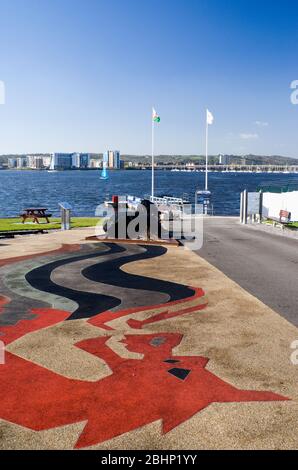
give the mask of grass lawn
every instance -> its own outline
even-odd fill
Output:
[[[287,228],[295,230],[298,229],[298,222],[291,222],[284,225],[287,227]],[[279,223],[276,221],[274,221],[270,219],[266,219],[266,221],[262,223],[264,223],[268,225],[273,225],[275,223]]]
[[[298,229],[298,222],[294,222],[287,224],[287,227],[295,229]]]
[[[0,221],[0,231],[11,231],[32,230],[36,229],[37,230],[42,229],[46,230],[55,229],[61,229],[61,223],[60,218],[50,218],[51,222],[49,224],[41,222],[42,223],[38,224],[28,221],[23,225],[20,218],[2,218]],[[99,223],[101,223],[101,219],[96,217],[72,217],[71,222],[71,228],[86,227],[91,227],[95,226]]]

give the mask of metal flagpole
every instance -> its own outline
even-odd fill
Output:
[[[205,179],[205,190],[208,191],[208,117],[207,115],[208,111],[206,111],[206,162]]]
[[[154,124],[153,113],[153,109],[152,112],[152,118],[151,116],[152,122],[152,188],[151,193],[152,197],[152,201],[153,203],[154,191]]]

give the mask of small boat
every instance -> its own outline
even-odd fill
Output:
[[[209,197],[211,196],[211,192],[208,190],[199,190],[195,193],[199,196],[205,197]]]
[[[106,163],[103,163],[103,168],[101,174],[100,179],[105,180],[107,180],[109,178],[107,172]]]

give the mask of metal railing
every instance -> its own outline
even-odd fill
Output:
[[[171,204],[178,205],[182,205],[187,202],[182,198],[179,198],[167,196],[158,197],[156,196],[150,196],[150,201],[156,204],[160,204],[173,205]]]

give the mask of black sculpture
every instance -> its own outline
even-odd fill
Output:
[[[113,203],[112,206],[114,210],[114,213],[111,217],[103,226],[104,231],[106,232],[109,238],[121,238],[119,239],[139,238],[152,239],[161,238],[162,233],[161,214],[156,205],[147,199],[143,199],[135,211],[129,210],[128,206],[121,205],[121,210],[119,207],[118,201]]]

